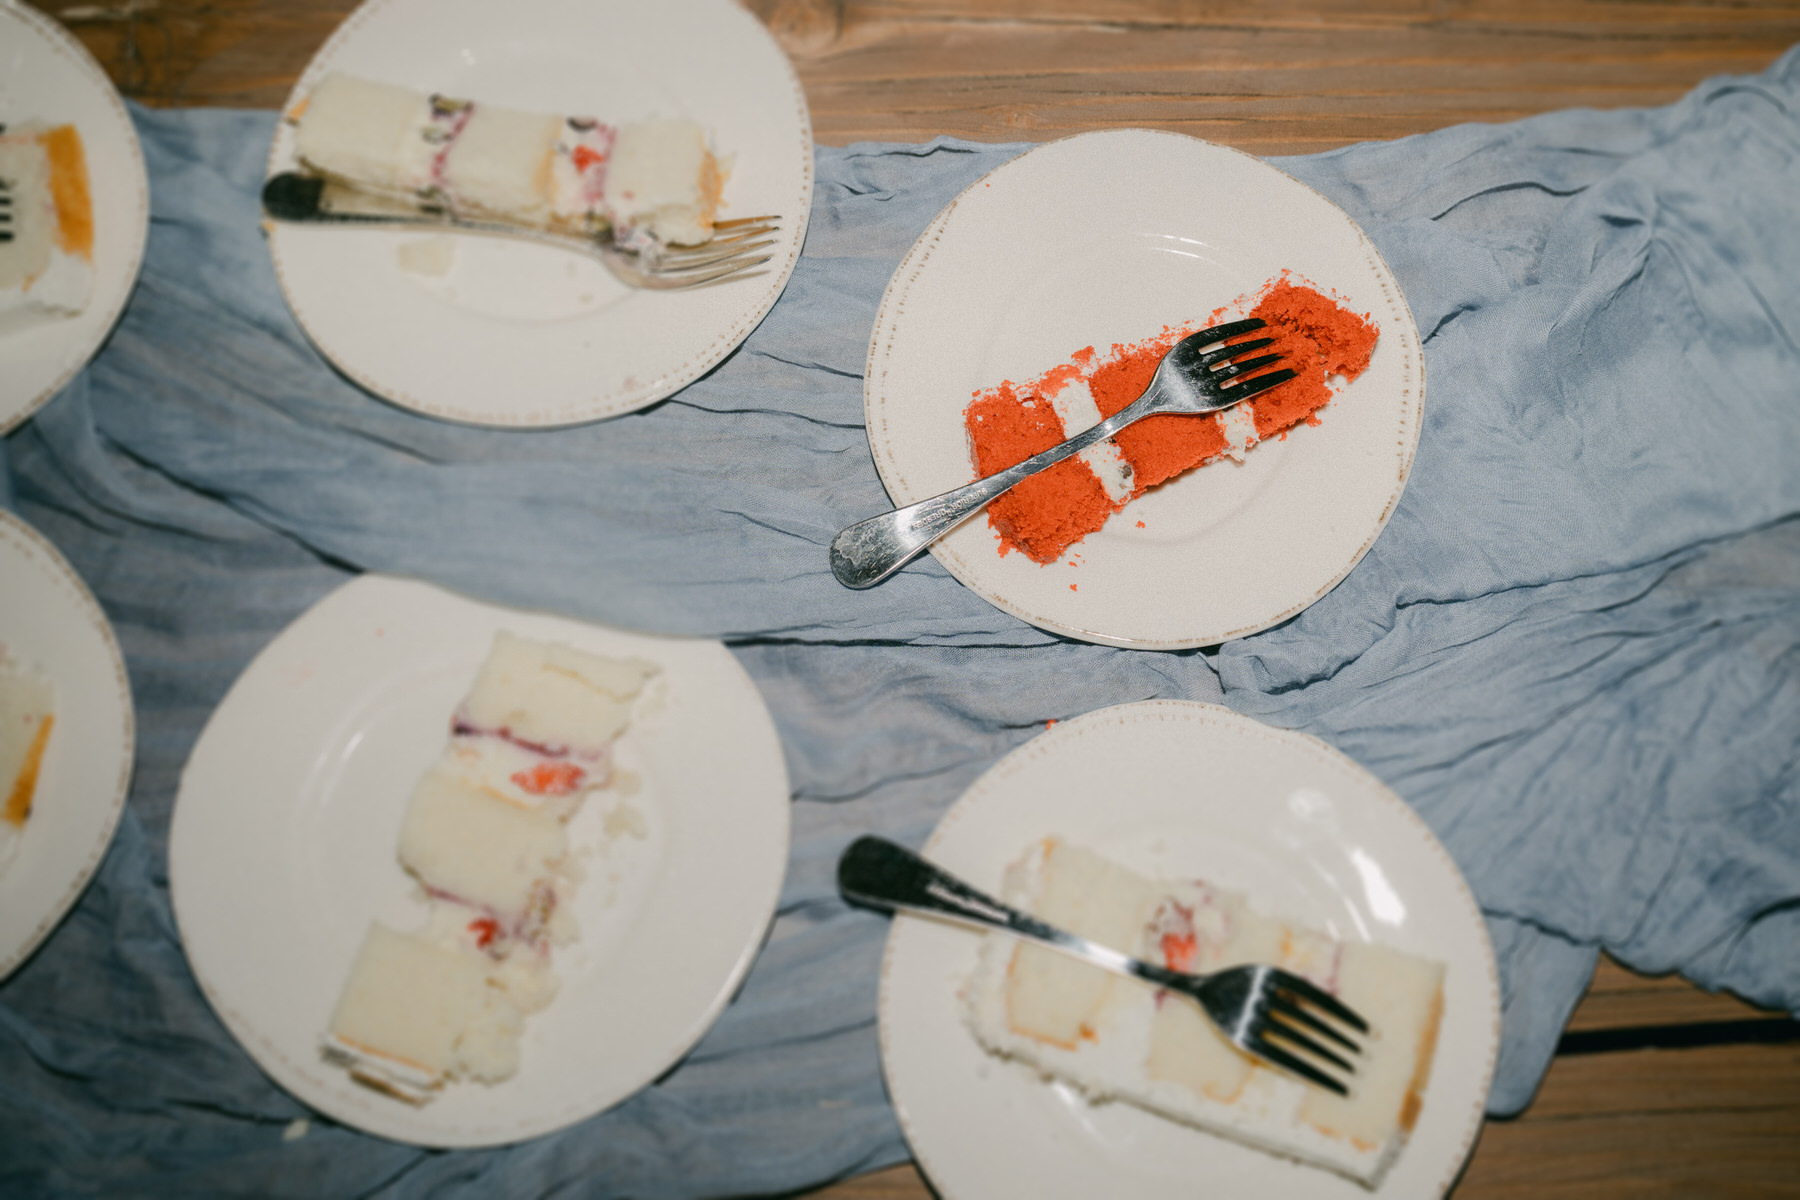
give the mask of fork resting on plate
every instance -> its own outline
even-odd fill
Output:
[[[1245,1052],[1337,1094],[1346,1096],[1360,1044],[1349,1034],[1367,1034],[1367,1021],[1330,994],[1297,975],[1266,965],[1239,965],[1205,976],[1176,971],[1144,961],[1061,930],[990,897],[900,845],[878,837],[864,836],[852,843],[838,863],[839,891],[851,902],[884,909],[916,911],[1001,930],[1049,946],[1109,970],[1146,981],[1194,1000],[1228,1040]]]
[[[1109,418],[1016,465],[944,493],[846,527],[831,540],[829,559],[834,576],[848,588],[863,589],[883,581],[977,510],[1025,479],[1149,416],[1163,413],[1202,414],[1219,411],[1295,377],[1294,370],[1283,368],[1252,377],[1250,373],[1280,362],[1279,354],[1239,361],[1241,356],[1270,345],[1274,338],[1261,338],[1208,349],[1263,327],[1266,322],[1253,318],[1201,330],[1180,340],[1163,357],[1148,388],[1138,399]]]
[[[771,215],[714,222],[714,238],[696,246],[666,246],[651,240],[641,246],[616,244],[609,233],[583,237],[504,222],[466,218],[441,207],[422,207],[346,187],[319,176],[290,171],[276,174],[266,181],[262,194],[263,210],[270,219],[290,223],[376,227],[416,227],[521,238],[598,257],[616,277],[630,286],[654,290],[684,289],[728,280],[769,262],[773,255],[761,252],[775,244],[767,235],[778,231],[780,217]]]

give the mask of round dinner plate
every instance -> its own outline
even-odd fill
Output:
[[[465,1147],[506,1143],[550,1133],[622,1101],[671,1067],[711,1026],[748,970],[773,914],[787,861],[789,792],[782,750],[759,692],[718,642],[634,635],[569,619],[490,607],[415,581],[365,575],[326,597],[275,638],[244,672],[208,722],[184,770],[171,825],[170,874],[174,909],[189,962],[207,998],[233,1035],[275,1081],[316,1110],[368,1132],[422,1146]],[[554,954],[560,989],[550,1006],[526,1019],[518,1073],[497,1085],[456,1081],[418,1108],[356,1083],[322,1056],[321,1039],[357,950],[373,918],[402,931],[421,927],[427,906],[396,857],[399,828],[413,785],[447,743],[450,719],[499,631],[659,665],[614,753],[624,783],[589,797],[570,823],[570,840],[585,875],[572,903],[581,936]]]
[[[87,306],[79,315],[0,335],[0,435],[17,426],[51,398],[100,348],[119,316],[139,273],[148,228],[149,206],[146,170],[134,127],[114,86],[86,49],[55,20],[27,6],[0,0],[0,125],[28,122],[76,125],[83,141],[94,213],[93,288]]]
[[[976,390],[1039,375],[1085,348],[1134,343],[1250,297],[1285,270],[1372,316],[1381,333],[1370,367],[1319,413],[1321,423],[1260,444],[1240,462],[1220,460],[1153,489],[1052,563],[1040,566],[1021,553],[1001,554],[999,536],[979,513],[933,545],[932,552],[954,576],[989,602],[1044,629],[1091,642],[1156,650],[1212,645],[1277,624],[1323,596],[1359,561],[1393,512],[1409,473],[1420,430],[1424,383],[1419,337],[1400,289],[1373,245],[1348,216],[1310,188],[1249,155],[1185,136],[1142,129],[1082,134],[1036,148],[998,168],[963,192],[926,229],[891,279],[875,323],[866,372],[866,423],[875,464],[893,502],[901,507],[971,481],[974,475],[962,413]]]
[[[134,756],[134,714],[125,665],[116,636],[96,600],[65,559],[45,538],[9,512],[0,511],[0,649],[24,666],[43,673],[51,683],[55,716],[29,817],[10,868],[0,873],[0,979],[4,979],[32,953],[74,904],[102,862],[125,802]]]
[[[799,257],[809,216],[814,176],[810,117],[793,67],[767,30],[735,0],[661,0],[651,5],[609,0],[367,0],[327,41],[296,84],[289,111],[328,73],[337,72],[534,111],[593,116],[614,123],[658,116],[691,118],[707,129],[728,173],[720,217],[781,216],[771,263],[745,276],[693,290],[653,292],[626,287],[594,258],[524,241],[412,231],[270,225],[269,240],[281,285],[297,319],[320,350],[358,384],[403,407],[453,421],[512,428],[569,425],[630,412],[676,392],[712,368],[749,335],[778,299]],[[448,269],[438,275],[402,266],[402,250],[439,237],[453,246]],[[283,122],[271,147],[270,173],[295,166],[293,129]]]
[[[1247,894],[1256,908],[1316,927],[1341,940],[1376,941],[1446,963],[1444,1011],[1423,1108],[1411,1137],[1374,1196],[1412,1199],[1446,1192],[1472,1148],[1483,1112],[1498,1043],[1499,997],[1494,961],[1482,917],[1457,867],[1413,811],[1363,768],[1313,737],[1269,727],[1218,707],[1185,701],[1151,701],[1103,709],[1057,725],[999,761],[958,800],[929,839],[924,853],[977,887],[999,894],[1004,870],[1036,841],[1052,834],[1153,876],[1195,876]],[[1049,1200],[1131,1195],[1136,1200],[1179,1200],[1198,1195],[1350,1200],[1372,1195],[1358,1183],[1150,1115],[1122,1101],[1094,1106],[1068,1085],[1048,1082],[1028,1066],[987,1056],[962,1021],[959,994],[975,968],[981,935],[945,922],[906,915],[895,919],[884,959],[879,1008],[883,1067],[891,1096],[914,1155],[944,1200],[1029,1196]]]

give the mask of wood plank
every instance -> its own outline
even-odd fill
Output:
[[[1572,1015],[1568,1027],[1571,1033],[1670,1025],[1741,1021],[1751,1019],[1778,1017],[1731,994],[1706,992],[1677,975],[1653,977],[1636,974],[1603,955],[1587,993]]]
[[[1569,106],[1617,107],[1668,104],[1709,75],[1758,71],[1800,38],[1800,0],[1662,4],[1647,0],[1380,0],[1367,6],[1352,0],[1049,0],[865,0],[751,0],[791,50],[823,145],[865,140],[922,141],[943,133],[990,141],[1044,140],[1095,128],[1142,126],[1177,130],[1265,154],[1309,152],[1367,139],[1399,137],[1467,120],[1500,121]],[[161,0],[138,10],[129,0],[38,0],[48,12],[89,13],[72,25],[127,93],[147,103],[277,107],[312,54],[353,6],[353,0]]]

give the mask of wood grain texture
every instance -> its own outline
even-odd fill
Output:
[[[1711,993],[1698,988],[1678,975],[1651,977],[1632,972],[1603,955],[1585,997],[1571,1017],[1568,1030],[1576,1032],[1739,1021],[1771,1017],[1770,1013],[1728,993]]]
[[[1571,106],[1619,107],[1667,104],[1709,75],[1759,71],[1800,37],[1800,0],[1665,2],[1654,0],[1186,0],[848,0],[750,0],[788,47],[809,97],[817,139],[832,146],[863,140],[922,141],[943,133],[990,141],[1045,140],[1089,129],[1140,126],[1190,133],[1261,154],[1301,153],[1421,132],[1462,121],[1500,121]],[[348,0],[40,0],[45,11],[87,13],[71,24],[130,95],[151,103],[277,107],[314,50],[354,5]]]

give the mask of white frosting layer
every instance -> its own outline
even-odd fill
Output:
[[[1080,452],[1078,456],[1098,478],[1108,497],[1115,504],[1123,504],[1133,493],[1133,469],[1114,442],[1107,439]],[[1049,397],[1062,425],[1065,439],[1099,424],[1103,419],[1086,380],[1076,377],[1068,380]]]
[[[1260,439],[1255,426],[1255,408],[1249,401],[1243,401],[1216,415],[1227,444],[1225,454],[1237,461],[1242,462],[1246,454]]]

